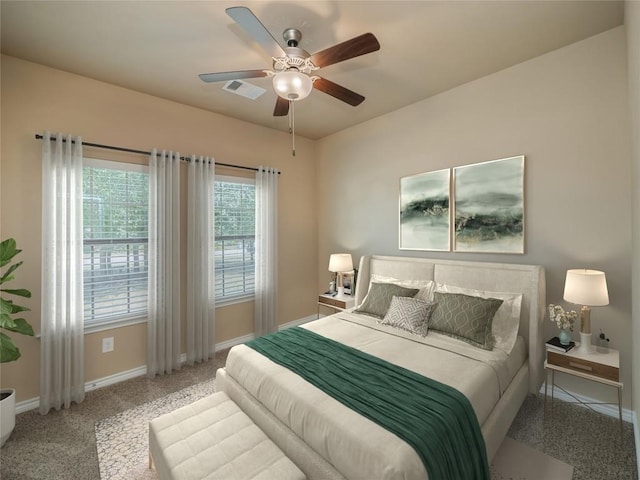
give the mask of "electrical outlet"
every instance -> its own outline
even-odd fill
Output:
[[[114,349],[114,337],[106,337],[102,339],[102,353],[112,352]]]

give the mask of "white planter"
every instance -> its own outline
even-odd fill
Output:
[[[0,394],[9,393],[10,395],[0,401],[0,424],[1,442],[0,447],[3,446],[10,436],[15,426],[15,389],[1,389]]]

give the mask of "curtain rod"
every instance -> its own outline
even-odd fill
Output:
[[[151,152],[123,147],[100,144],[87,142],[82,141],[82,145],[85,146],[98,148],[138,154],[145,155],[151,155]],[[258,168],[224,163],[215,162],[215,166],[216,165],[233,168],[255,171],[258,171]],[[190,162],[190,158],[181,156],[179,160]],[[43,135],[35,134],[35,138],[40,140],[44,139]],[[63,143],[66,143],[66,138],[62,138]],[[51,140],[56,139],[52,135]],[[72,144],[76,142],[72,140]],[[282,172],[278,171],[278,175]]]

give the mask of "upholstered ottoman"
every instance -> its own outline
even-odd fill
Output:
[[[188,479],[198,480],[209,479],[232,480],[304,480],[306,477],[224,392],[219,392],[153,420],[149,423],[149,435],[150,461],[154,464],[160,479]]]

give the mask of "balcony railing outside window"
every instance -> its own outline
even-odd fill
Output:
[[[229,299],[244,296],[253,295],[255,288],[255,240],[253,235],[240,235],[236,236],[220,236],[216,238],[215,245],[216,299]]]
[[[144,316],[147,311],[148,271],[148,239],[90,239],[84,241],[83,267],[84,283],[84,313],[87,324],[96,323],[108,320]]]

